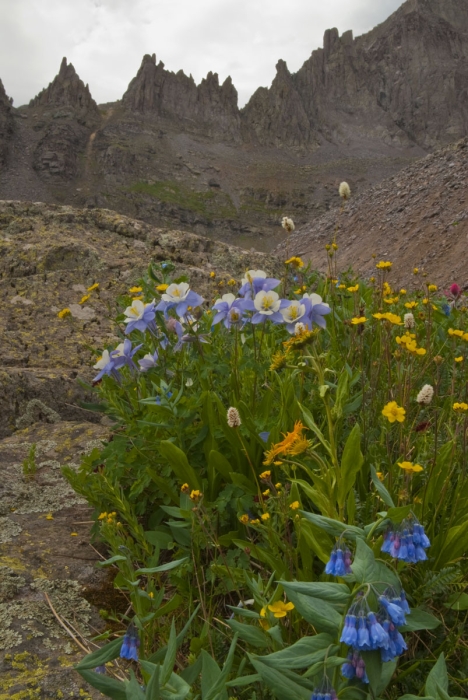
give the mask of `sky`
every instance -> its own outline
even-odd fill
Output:
[[[9,96],[13,97],[15,106],[25,104],[52,81],[58,71],[63,56],[67,57],[98,103],[113,101],[121,97],[140,66],[143,55],[155,53],[168,70],[190,72],[198,84],[209,71],[217,72],[222,83],[229,74],[239,94],[239,106],[243,106],[257,88],[270,85],[275,75],[275,66],[280,57],[286,61],[291,72],[297,71],[315,48],[322,47],[324,30],[337,26],[340,33],[352,28],[356,37],[383,21],[402,4],[402,0],[0,0],[0,77]]]

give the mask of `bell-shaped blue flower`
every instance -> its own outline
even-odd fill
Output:
[[[140,641],[137,629],[133,623],[128,627],[126,634],[124,636],[120,652],[120,658],[138,661],[138,649],[140,645]]]
[[[364,615],[360,615],[358,620],[357,643],[356,647],[361,651],[370,651],[372,648],[369,631],[367,625],[367,620]]]
[[[358,634],[356,625],[357,621],[356,616],[348,613],[345,618],[345,624],[343,628],[341,636],[340,641],[351,646],[355,646],[357,644]]]

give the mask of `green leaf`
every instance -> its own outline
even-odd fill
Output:
[[[450,609],[454,610],[463,611],[468,610],[468,593],[453,593],[448,599],[444,606]]]
[[[468,549],[468,519],[460,525],[450,528],[448,532],[444,532],[437,536],[434,541],[434,550],[440,553],[437,559],[437,563],[440,568],[445,567],[451,562],[455,561],[466,553]]]
[[[177,636],[177,648],[179,648],[183,641],[189,629],[191,624],[199,609],[199,606],[197,606],[182,630]],[[149,657],[148,661],[153,663],[157,663],[165,657],[167,650],[167,646],[164,646],[156,652]]]
[[[416,696],[412,694],[406,694],[403,696],[399,696],[401,697],[397,700],[435,700],[435,698],[431,696],[426,696],[420,697],[422,696]],[[453,697],[452,700],[456,700]]]
[[[274,557],[265,549],[248,541],[235,539],[233,542],[236,546],[243,550],[246,548],[250,548],[250,555],[268,565],[271,571],[279,578],[286,572],[286,563],[282,560]]]
[[[436,698],[438,697],[438,692],[437,683],[446,693],[448,690],[448,676],[444,654],[442,653],[428,675],[425,686],[425,693]]]
[[[326,439],[315,422],[311,412],[306,408],[299,403],[298,402],[298,406],[302,412],[305,423],[310,430],[312,430],[315,435],[319,440],[325,448],[330,455],[331,451],[330,443]]]
[[[127,700],[126,687],[123,683],[105,675],[96,673],[93,671],[85,669],[77,669],[80,674],[87,683],[101,692],[102,694],[115,700]]]
[[[221,674],[221,670],[215,660],[203,649],[201,653],[202,659],[202,668],[201,683],[202,699],[205,700],[210,693],[211,689],[216,683]]]
[[[242,623],[234,619],[231,619],[226,621],[233,631],[239,635],[239,638],[257,648],[267,648],[270,644],[269,639],[261,629],[252,625]]]
[[[175,610],[184,602],[184,598],[180,594],[175,594],[172,599],[165,604],[158,608],[154,615],[154,619],[158,619],[166,615]]]
[[[408,516],[412,509],[411,505],[406,506],[398,507],[391,507],[387,512],[387,517],[394,523],[400,523]]]
[[[310,700],[310,691],[305,688],[284,675],[275,669],[268,666],[254,656],[249,655],[250,660],[255,669],[260,675],[264,682],[273,693],[278,700]]]
[[[119,561],[127,561],[127,557],[120,555],[115,555],[109,559],[102,562],[100,561],[97,562],[97,565],[101,567],[107,566]]]
[[[338,384],[335,397],[335,401],[334,405],[332,409],[332,414],[335,419],[338,420],[342,417],[343,413],[343,406],[348,397],[349,393],[349,375],[345,368],[339,377]]]
[[[333,654],[338,650],[338,646],[334,645],[334,639],[327,634],[322,633],[312,637],[304,637],[289,647],[262,657],[261,662],[278,670],[299,669],[307,668],[313,664],[323,660],[326,654]]]
[[[176,475],[183,483],[188,483],[191,489],[200,489],[200,484],[196,473],[189,463],[185,453],[178,447],[168,440],[164,440],[159,443],[158,447],[160,455],[168,462]]]
[[[222,475],[227,482],[231,482],[231,477],[230,475],[233,471],[233,467],[225,457],[219,452],[215,450],[211,450],[209,456],[208,464],[215,470]]]
[[[175,673],[172,674],[167,684],[161,688],[161,696],[162,700],[184,700],[190,693],[190,687],[183,678]]]
[[[364,659],[366,667],[366,672],[369,679],[369,685],[373,692],[377,695],[377,689],[381,683],[382,668],[383,664],[381,658],[380,650],[375,651],[361,652],[362,658]]]
[[[348,525],[339,521],[323,516],[303,511],[300,511],[303,517],[329,534],[336,537],[340,535],[345,531],[348,538],[353,540],[357,537],[364,537],[365,534],[363,529],[355,526]]]
[[[288,590],[288,598],[294,605],[298,613],[308,622],[314,626],[317,631],[322,632],[326,632],[334,636],[337,634],[342,622],[342,616],[328,603],[320,599],[304,595]]]
[[[177,638],[174,619],[172,619],[171,627],[167,650],[161,670],[161,682],[164,686],[168,681],[172,673],[175,662],[177,649]]]
[[[159,680],[160,676],[160,667],[158,664],[154,669],[147,685],[146,692],[146,700],[159,700],[160,696],[160,684]]]
[[[351,594],[350,589],[345,584],[333,583],[284,581],[279,582],[287,592],[291,590],[304,595],[322,599],[334,604],[348,604],[350,599]]]
[[[262,679],[261,678],[260,674],[254,674],[246,676],[237,678],[226,683],[226,687],[240,687],[252,684],[258,682]]]
[[[394,508],[395,506],[392,498],[388,491],[378,477],[375,468],[371,465],[370,471],[372,480],[377,491],[383,501],[387,507]]]
[[[373,552],[363,540],[358,538],[356,541],[356,550],[354,559],[351,565],[352,571],[358,583],[373,583],[376,579],[376,562]]]
[[[121,647],[124,639],[121,637],[114,640],[83,658],[75,668],[78,671],[85,669],[93,669],[117,658],[120,654]]]
[[[429,630],[437,628],[442,623],[436,617],[429,613],[418,608],[412,608],[410,614],[406,616],[406,624],[399,629],[402,631],[408,631]]]
[[[131,668],[130,673],[130,680],[127,684],[126,689],[126,694],[127,700],[146,700],[146,696],[141,689],[140,686],[135,677],[133,670]]]
[[[390,682],[397,667],[397,661],[390,661],[382,664],[382,667],[380,681],[377,686],[377,694],[380,695],[385,691]]]
[[[341,461],[340,479],[338,486],[338,502],[340,507],[344,507],[348,493],[350,492],[354,485],[356,477],[362,466],[364,461],[361,449],[361,433],[359,424],[356,424],[349,435],[345,445]]]
[[[178,560],[173,561],[156,567],[148,568],[143,568],[136,570],[135,574],[151,574],[163,572],[171,570],[178,567],[188,559],[186,556],[185,558]]]

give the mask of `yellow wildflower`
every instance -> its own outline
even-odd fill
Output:
[[[78,536],[78,533],[76,532],[72,532],[71,531],[70,536],[74,536],[72,537]]]
[[[434,292],[438,290],[438,287],[436,285],[432,284],[431,284],[429,285],[428,286],[428,291],[430,292]]]
[[[156,291],[160,293],[164,293],[167,289],[170,286],[167,284],[161,284],[156,286]]]
[[[239,519],[242,524],[247,525],[249,522],[249,516],[246,514],[244,514],[240,516]]]
[[[229,279],[227,283],[229,287],[230,286],[235,286],[237,285],[237,281],[235,279],[231,278],[232,279]]]
[[[459,363],[463,361],[464,359],[464,357],[462,356],[461,356],[454,358],[455,360],[455,362]]]
[[[351,319],[351,323],[354,325],[359,325],[364,323],[367,322],[368,319],[366,317],[362,316],[360,317],[354,317]]]
[[[306,326],[304,329],[298,333],[293,335],[288,341],[284,341],[283,344],[287,351],[294,349],[300,349],[312,340],[316,336],[316,331],[308,331]]]
[[[338,287],[338,289],[342,290],[346,289],[346,285],[344,284],[340,284]]]
[[[256,525],[260,524],[260,520],[257,518],[255,519],[250,520],[250,524],[252,525]]]
[[[279,482],[275,484],[275,488],[277,489],[281,488],[282,484]]]
[[[417,307],[417,302],[413,301],[405,303],[405,307],[409,309],[413,309]]]
[[[204,495],[198,490],[192,490],[190,494],[190,499],[196,501],[197,501]]]
[[[270,489],[266,489],[262,494],[264,497],[268,497],[270,494]]]
[[[373,314],[373,317],[379,320],[386,320],[395,325],[402,325],[401,317],[398,315],[394,314],[390,312],[382,313],[378,312],[380,313],[377,313]]]
[[[140,294],[143,290],[141,286],[134,286],[129,289],[129,293],[132,294]]]
[[[99,289],[99,283],[95,283],[86,289],[88,290],[86,291],[91,292]]]
[[[296,268],[300,268],[304,267],[304,263],[302,259],[299,257],[292,257],[285,261],[286,265],[290,264],[294,267]]]
[[[392,293],[392,289],[390,285],[387,281],[385,281],[382,288],[383,294],[384,296],[388,296]]]
[[[268,605],[268,609],[273,613],[275,618],[281,618],[286,616],[288,612],[294,609],[294,604],[290,602],[285,604],[281,601],[278,601],[270,605]]]
[[[397,421],[401,423],[405,421],[406,412],[403,407],[399,407],[396,401],[391,401],[384,407],[382,411],[382,415],[388,419],[391,424]]]
[[[188,483],[184,483],[181,487],[181,491],[188,494],[190,490],[189,484]]]
[[[53,520],[54,518],[51,512],[49,512],[45,517],[46,520]]]
[[[325,247],[325,248],[328,252],[331,248],[330,244],[326,244]]]
[[[148,595],[150,598],[154,598],[154,594],[152,591],[148,593]]]
[[[453,410],[456,412],[464,412],[468,411],[468,404],[463,402],[461,403],[455,402],[453,405]]]
[[[102,520],[106,519],[108,515],[107,512],[105,512],[101,513],[98,517],[98,520]]]
[[[71,315],[71,311],[69,308],[65,308],[60,311],[57,314],[60,319],[62,319],[69,315]]]
[[[81,305],[85,303],[91,298],[91,295],[89,294],[86,295],[85,294],[79,302],[80,306]]]
[[[413,270],[413,274],[416,275],[419,273],[419,268],[415,267]]]
[[[422,301],[423,304],[426,305],[429,303],[429,299],[428,298],[424,298]]]
[[[353,286],[347,288],[347,291],[351,293],[357,292],[359,289],[359,284],[357,284]]]
[[[277,460],[272,463],[276,466],[280,466],[283,462],[281,460]]]
[[[264,513],[261,515],[261,519],[264,521],[266,521],[270,519],[270,514],[268,513]]]
[[[267,465],[271,464],[278,455],[283,455],[292,454],[291,450],[298,442],[303,440],[303,431],[306,429],[300,420],[296,422],[292,431],[283,435],[284,439],[270,448],[265,454],[264,464]]]
[[[369,281],[370,281],[371,284],[374,284],[376,280],[376,278],[372,276]]]
[[[406,295],[407,293],[406,289],[400,289],[400,295]]]
[[[412,462],[406,461],[401,462],[403,463],[398,463],[399,467],[404,470],[408,473],[415,473],[423,471],[423,467],[422,466],[418,464],[413,464]]]
[[[299,501],[295,501],[289,505],[289,508],[293,510],[296,510],[300,508],[300,504]]]
[[[334,251],[338,250],[338,245],[336,243],[332,243],[332,246],[333,250],[336,250]]]
[[[271,476],[271,471],[265,471],[261,473],[259,478],[262,480],[269,480]]]
[[[287,363],[288,359],[288,350],[284,353],[278,351],[271,357],[272,361],[270,367],[270,371],[277,371],[285,367]]]
[[[397,296],[393,297],[391,297],[385,298],[383,300],[384,302],[390,305],[398,302],[399,301],[399,297]]]
[[[382,481],[383,481],[384,476],[382,471],[381,473],[380,471],[378,472],[376,472],[376,474],[379,480]]]
[[[212,271],[210,273],[210,278],[213,279],[216,277],[216,272]]]
[[[392,266],[392,262],[386,261],[381,261],[375,265],[377,269],[386,270],[390,269]]]

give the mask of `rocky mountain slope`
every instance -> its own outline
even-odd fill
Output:
[[[407,284],[418,284],[421,278],[412,276],[413,267],[417,267],[428,274],[427,279],[445,289],[453,282],[468,288],[467,250],[468,246],[468,196],[466,186],[468,179],[468,138],[439,150],[347,201],[342,208],[337,207],[307,226],[301,227],[291,235],[290,248],[292,253],[313,261],[314,266],[325,271],[327,267],[327,254],[323,246],[332,241],[337,225],[338,267],[343,271],[350,266],[355,270],[368,275],[375,274],[375,261],[388,260],[393,261],[392,280]]]
[[[229,77],[221,86],[217,75],[211,73],[198,85],[181,71],[172,74],[154,55],[144,57],[140,69],[120,101],[98,107],[71,65],[64,58],[57,78],[28,105],[14,110],[0,87],[0,152],[4,152],[0,173],[0,199],[17,199],[109,208],[154,224],[186,229],[260,249],[270,249],[280,237],[279,220],[286,213],[303,224],[328,210],[336,200],[337,183],[346,178],[356,192],[389,176],[433,149],[466,136],[468,128],[468,0],[407,0],[387,21],[355,40],[349,31],[340,36],[335,28],[325,33],[323,49],[316,49],[298,72],[291,75],[284,60],[277,63],[277,74],[270,88],[259,88],[244,109],[238,109],[237,93]]]

